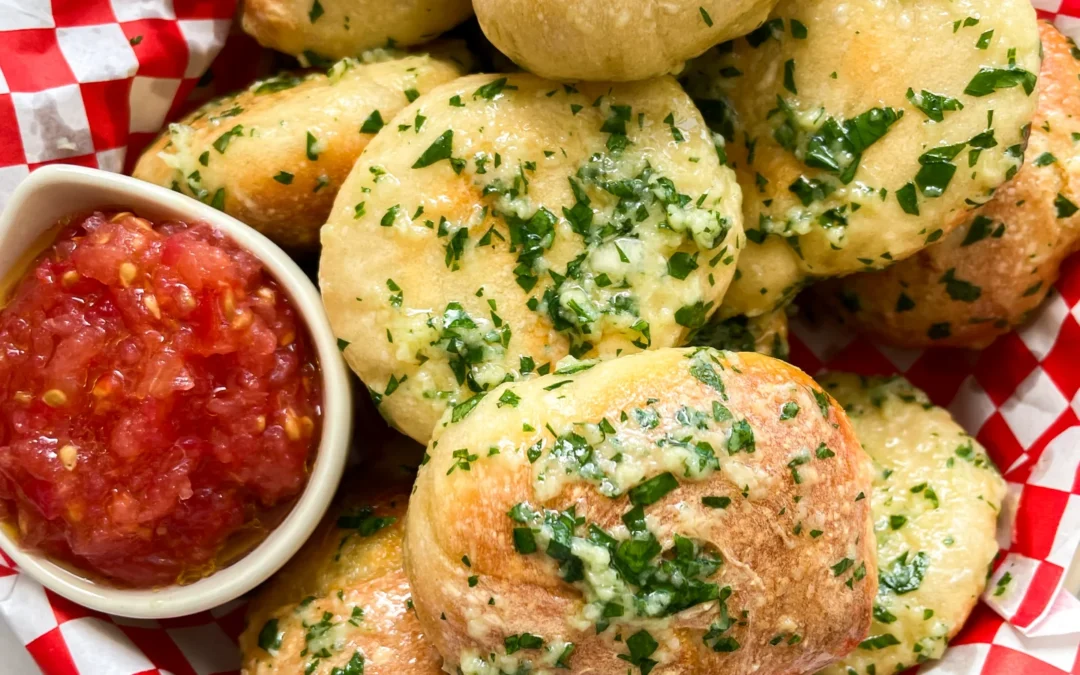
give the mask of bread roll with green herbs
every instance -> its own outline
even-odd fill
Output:
[[[947,235],[1018,170],[1035,104],[1040,47],[1035,12],[1028,0],[782,0],[762,27],[688,65],[685,84],[714,129],[727,137],[726,152],[743,188],[748,247],[739,262],[740,273],[724,302],[723,315],[760,314],[787,303],[807,280],[887,267]]]
[[[365,51],[378,48],[415,45],[431,41],[472,15],[472,7],[468,0],[243,0],[240,17],[242,29],[264,46],[298,57],[309,65],[327,65],[331,62],[346,57],[358,57]]]
[[[370,465],[359,470],[370,474],[365,480],[347,479],[335,503],[313,535],[291,561],[257,592],[247,611],[247,627],[240,639],[244,675],[343,675],[436,675],[442,672],[440,658],[430,642],[425,639],[411,606],[411,590],[402,565],[402,537],[412,475],[400,469],[371,471]]]
[[[445,660],[445,670],[471,674],[568,671],[593,675],[811,673],[846,654],[866,637],[877,581],[870,507],[870,466],[842,409],[800,370],[769,357],[699,348],[649,351],[497,388],[458,421],[436,431],[411,499],[405,546],[406,566],[420,623]]]
[[[1080,156],[1076,140],[1080,135],[1080,66],[1073,43],[1045,21],[1041,25],[1044,58],[1040,75],[1039,100],[1023,168],[963,225],[934,245],[882,272],[855,274],[822,286],[819,294],[855,328],[885,343],[907,347],[940,345],[981,348],[1026,321],[1050,292],[1065,258],[1080,248]]]
[[[686,60],[697,56],[716,44],[751,31],[765,19],[776,0],[671,0],[660,3],[643,3],[636,0],[614,0],[582,2],[577,0],[474,0],[473,4],[481,26],[490,41],[520,66],[543,77],[571,81],[635,81],[677,72]]]
[[[368,146],[341,190],[323,232],[320,283],[328,315],[350,365],[369,388],[387,420],[412,438],[425,443],[446,409],[455,420],[476,403],[473,397],[523,375],[556,371],[566,355],[583,359],[679,345],[708,319],[729,285],[742,241],[740,192],[731,170],[720,164],[709,132],[689,98],[671,77],[628,84],[562,85],[527,74],[469,76],[435,89],[401,112]]]
[[[982,447],[953,420],[947,410],[932,405],[924,394],[901,378],[866,378],[834,372],[818,378],[824,387],[845,408],[860,442],[875,464],[872,506],[880,582],[873,612],[874,620],[868,636],[851,655],[823,671],[823,675],[848,675],[855,673],[898,673],[943,655],[949,640],[958,633],[984,590],[989,567],[997,551],[996,524],[1006,485]]]
[[[470,60],[463,48],[450,45],[436,54],[406,55],[384,61],[365,63],[351,58],[338,62],[327,73],[284,74],[252,84],[248,89],[210,103],[168,128],[140,157],[132,176],[173,189],[215,206],[254,228],[286,248],[301,250],[316,248],[320,231],[339,188],[363,149],[389,120],[420,94],[465,73]]]

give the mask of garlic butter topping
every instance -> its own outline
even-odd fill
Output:
[[[741,273],[725,300],[725,314],[760,314],[788,301],[807,280],[885,267],[940,239],[961,221],[968,210],[991,199],[994,189],[1017,172],[1035,105],[1040,46],[1034,10],[1027,0],[824,0],[818,1],[784,0],[760,28],[693,61],[682,78],[712,128],[726,137],[726,153],[743,187],[748,248],[738,265]]]
[[[383,414],[407,434],[426,442],[444,410],[476,405],[469,400],[505,382],[556,371],[564,356],[586,359],[678,345],[715,310],[731,279],[742,244],[741,195],[731,170],[721,165],[712,135],[686,95],[670,77],[624,85],[562,85],[527,75],[475,75],[442,86],[405,109],[369,146],[341,191],[323,233],[321,284],[327,309],[347,359],[369,387]]]

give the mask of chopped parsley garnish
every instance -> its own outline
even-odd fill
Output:
[[[665,472],[646,481],[629,490],[629,501],[636,506],[648,506],[658,501],[671,491],[678,487],[678,481],[671,472]]]
[[[360,132],[366,134],[374,134],[381,130],[385,124],[383,119],[379,110],[374,110],[365,120],[360,128]]]
[[[338,517],[336,521],[336,528],[346,530],[352,530],[361,537],[368,537],[389,526],[396,522],[398,518],[376,516],[373,508],[369,506],[362,506]]]
[[[512,635],[504,637],[504,647],[507,655],[511,655],[522,649],[541,649],[545,645],[544,641],[541,637],[527,633],[523,633],[518,635]]]
[[[292,88],[304,81],[304,78],[295,76],[290,74],[283,74],[260,81],[254,90],[254,94],[259,95],[259,94],[272,93]]]
[[[890,633],[885,633],[880,635],[870,637],[860,642],[858,646],[860,649],[873,651],[883,649],[892,646],[902,644],[895,636]]]
[[[817,130],[809,134],[800,130],[794,107],[782,98],[778,97],[777,110],[785,119],[773,132],[774,139],[783,147],[792,152],[798,152],[807,166],[824,170],[837,176],[846,185],[854,179],[863,153],[886,134],[891,126],[903,117],[904,111],[891,108],[874,108],[847,120],[828,117]]]
[[[1010,572],[1005,572],[996,583],[993,595],[995,597],[1000,597],[1005,593],[1012,580],[1012,576]]]
[[[793,94],[798,94],[797,87],[795,83],[795,63],[794,59],[788,59],[784,65],[784,73],[783,84],[784,88]]]
[[[517,527],[513,529],[513,541],[515,549],[518,553],[525,554],[530,554],[537,551],[537,544],[535,540],[535,536],[531,528],[525,527]]]
[[[993,221],[989,218],[982,215],[977,215],[973,220],[961,244],[961,247],[969,246],[978,242],[989,236],[1000,237],[1004,232],[1004,223],[995,230]]]
[[[508,78],[502,77],[486,84],[477,89],[472,96],[475,98],[483,98],[491,101],[505,90],[515,90],[519,87],[507,84]]]
[[[918,204],[915,184],[910,182],[895,192],[899,204],[905,213],[911,215],[920,215],[920,210]]]
[[[273,177],[274,180],[284,185],[290,185],[292,182],[294,177],[293,174],[283,171],[281,171]]]
[[[691,363],[689,369],[690,374],[696,379],[717,391],[726,400],[727,397],[724,384],[714,368],[710,360],[715,360],[710,351],[706,349],[700,349],[695,351],[691,357]]]
[[[241,137],[243,134],[243,129],[242,125],[236,125],[225,132],[214,141],[212,145],[220,154],[224,154],[232,138],[237,137]]]
[[[389,227],[393,225],[400,211],[400,205],[396,204],[388,209],[387,211],[380,220],[380,225],[383,227]]]
[[[668,114],[664,119],[663,122],[668,125],[674,140],[677,142],[684,142],[685,137],[681,129],[676,126],[673,112]]]
[[[1070,199],[1059,193],[1053,202],[1056,209],[1057,218],[1061,219],[1070,217],[1077,213],[1080,208],[1072,201]]]
[[[879,583],[898,595],[909,593],[919,588],[929,564],[929,558],[923,551],[911,556],[906,552],[891,562],[889,568],[879,571]]]
[[[955,268],[951,268],[939,279],[939,283],[945,284],[947,294],[954,300],[969,303],[974,302],[981,297],[981,288],[978,286],[968,281],[960,279],[955,276]]]
[[[928,338],[935,340],[944,339],[951,336],[951,326],[949,322],[939,322],[931,325],[927,332]]]
[[[332,669],[330,675],[364,675],[365,658],[360,651],[356,651],[344,667],[345,668],[336,667]]]
[[[834,191],[834,186],[827,182],[800,176],[796,181],[791,184],[788,189],[799,198],[803,206],[808,206],[817,201],[822,201]]]
[[[750,454],[754,453],[756,449],[755,435],[752,428],[748,422],[744,419],[736,422],[732,425],[731,434],[728,439],[727,448],[729,454],[733,455],[741,451]]]
[[[508,388],[499,398],[497,403],[497,407],[502,407],[507,405],[516,408],[520,402],[521,398]]]
[[[656,652],[659,646],[657,642],[647,630],[642,629],[625,640],[630,654],[618,654],[619,658],[639,668],[641,675],[648,675],[658,663],[649,657]]]
[[[284,631],[279,631],[277,618],[272,618],[266,622],[260,631],[258,637],[258,646],[272,655],[276,654],[277,650],[281,648]]]
[[[568,662],[575,649],[575,643],[567,643],[563,650],[560,654],[555,663],[555,667],[563,669],[569,669],[570,667]]]
[[[971,96],[978,97],[987,96],[998,90],[1022,86],[1026,94],[1030,96],[1034,91],[1037,80],[1036,75],[1016,65],[1012,64],[1005,68],[982,67],[967,86],[964,93]]]
[[[460,469],[463,471],[471,471],[471,463],[479,459],[479,455],[470,453],[467,448],[453,450],[451,457],[455,460],[445,475],[450,475],[456,469]]]
[[[887,624],[894,623],[897,619],[897,617],[880,605],[875,604],[873,608],[873,615],[874,619],[882,623]]]
[[[419,157],[412,166],[414,169],[427,167],[439,161],[450,159],[452,154],[453,130],[447,130],[440,135]]]
[[[625,148],[630,143],[627,137],[626,124],[631,118],[632,110],[630,106],[613,104],[609,116],[602,125],[600,131],[611,134],[607,142],[607,148],[612,152],[617,152]]]
[[[834,577],[840,576],[841,575],[853,566],[854,562],[851,558],[844,558],[840,561],[831,567]]]
[[[705,325],[709,310],[712,308],[713,302],[706,303],[701,300],[691,305],[686,305],[676,310],[674,317],[677,324],[692,330],[699,328]]]
[[[934,93],[924,89],[920,93],[916,93],[913,89],[909,88],[906,95],[910,103],[924,113],[930,119],[936,122],[943,122],[945,113],[961,110],[965,107],[960,101],[954,98]]]
[[[926,198],[937,198],[944,194],[957,170],[957,166],[951,162],[966,147],[966,142],[953,145],[940,147],[931,149],[918,158],[921,166],[915,177],[914,182]]]
[[[481,393],[473,396],[465,401],[454,406],[452,410],[451,422],[455,423],[460,421],[470,414],[483,398],[485,394]]]
[[[823,417],[828,418],[830,404],[828,395],[821,391],[815,389],[811,389],[811,393],[812,393]]]
[[[895,309],[896,313],[901,313],[912,310],[916,307],[915,301],[905,293],[901,292],[898,298]]]

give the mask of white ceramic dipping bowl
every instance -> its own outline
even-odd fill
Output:
[[[50,561],[47,557],[21,548],[0,529],[0,546],[26,574],[63,597],[90,608],[125,617],[152,619],[182,616],[209,609],[240,597],[272,575],[302,546],[324,514],[340,482],[350,445],[352,414],[351,394],[346,368],[314,284],[284,252],[258,232],[214,208],[173,191],[113,173],[73,166],[53,165],[38,169],[17,187],[0,219],[0,278],[5,278],[17,264],[25,262],[27,251],[63,217],[99,209],[124,209],[151,220],[204,221],[230,237],[237,245],[256,256],[289,297],[308,330],[321,367],[323,408],[321,438],[308,483],[288,515],[258,546],[236,562],[192,584],[148,590],[115,588],[90,581]]]

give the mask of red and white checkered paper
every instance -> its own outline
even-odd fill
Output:
[[[1080,541],[1080,254],[1068,262],[1054,292],[1028,327],[1002,338],[982,352],[947,349],[904,351],[875,345],[831,325],[792,324],[792,360],[811,374],[829,368],[869,374],[902,374],[952,413],[988,450],[1010,485],[998,536],[1002,552],[988,586],[991,590],[1007,571],[1012,579],[1000,597],[988,592],[942,661],[924,665],[919,672],[936,675],[1080,675],[1080,601],[1063,588]],[[273,59],[249,38],[229,31],[235,0],[0,0],[0,208],[13,187],[39,165],[62,162],[118,171],[131,166],[140,150],[162,126],[210,95],[245,85]],[[242,600],[201,614],[172,620],[148,621],[111,617],[80,607],[40,587],[0,553],[0,613],[46,675],[214,675],[238,672],[237,639],[244,626]],[[1075,38],[1080,38],[1080,0],[1032,0],[1041,15]]]

